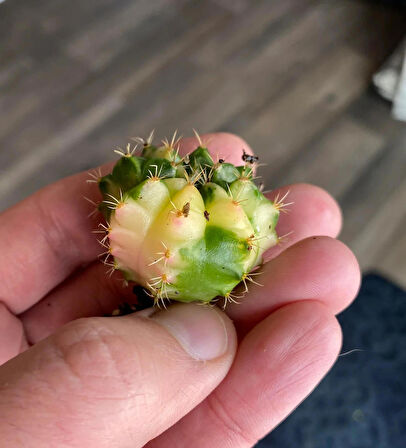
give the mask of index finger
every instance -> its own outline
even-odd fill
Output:
[[[101,249],[92,231],[97,225],[99,217],[95,216],[88,218],[89,213],[95,208],[84,197],[95,203],[100,200],[100,194],[96,183],[85,183],[89,178],[88,172],[84,172],[61,180],[41,190],[0,215],[0,234],[6,237],[8,243],[3,246],[0,262],[0,270],[2,277],[0,284],[0,298],[14,314],[18,314],[29,308],[64,280],[76,269],[96,259]],[[252,153],[246,142],[236,135],[225,133],[201,135],[203,140],[214,158],[223,158],[229,162],[240,165],[242,150]],[[198,142],[197,137],[183,139],[180,143],[182,153],[186,153],[196,148]],[[100,168],[103,175],[111,170],[111,163]],[[235,150],[241,147],[241,151]]]

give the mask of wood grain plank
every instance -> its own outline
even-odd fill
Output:
[[[391,115],[391,104],[387,101],[381,98],[372,87],[370,87],[350,105],[346,112],[346,115],[360,123],[364,126],[376,132],[378,132],[386,138],[388,138],[399,133],[404,126],[404,123],[394,120]]]
[[[294,85],[291,90],[269,104],[243,133],[258,150],[267,166],[265,174],[278,184],[283,180],[284,167],[292,162],[297,153],[309,142],[314,135],[326,126],[330,125],[349,103],[360,94],[365,87],[370,67],[368,58],[355,53],[347,47],[342,46],[334,49],[312,70],[304,75],[301,80]]]
[[[9,119],[6,123],[0,123],[0,144],[5,133],[14,134],[18,133],[32,121],[31,112],[36,117],[58,101],[63,101],[69,93],[76,94],[77,87],[88,79],[88,65],[63,53],[67,43],[83,34],[83,30],[95,26],[106,26],[110,16],[117,11],[125,11],[129,4],[133,6],[141,2],[129,0],[96,0],[67,2],[58,0],[54,2],[43,1],[33,14],[28,16],[25,8],[18,7],[19,2],[4,15],[0,19],[9,25],[7,29],[9,34],[5,40],[6,44],[0,47],[0,58],[5,77],[9,80],[0,98],[0,113],[7,111]],[[15,76],[11,78],[6,74],[15,72],[15,66],[20,67],[20,80],[16,81]],[[20,62],[22,57],[27,61],[22,67]],[[2,52],[11,53],[7,58]],[[39,50],[34,52],[32,45]],[[30,29],[35,26],[35,31]],[[88,55],[93,54],[89,50]]]
[[[161,21],[163,16],[174,16],[177,10],[169,6],[167,0],[156,0],[152,2],[149,0],[140,0],[129,4],[122,8],[117,8],[111,13],[110,11],[99,19],[93,26],[85,27],[79,34],[67,42],[66,51],[68,55],[88,65],[95,70],[99,70],[113,60],[116,55],[132,44],[132,31],[136,30],[139,25],[148,20],[152,16],[159,14]]]
[[[328,191],[338,199],[349,189],[371,160],[375,158],[379,151],[384,148],[385,140],[383,136],[359,124],[354,120],[350,120],[344,115],[331,127],[324,128],[321,133],[315,135],[308,145],[299,152],[292,163],[283,171],[283,182],[287,184],[298,182],[309,182],[320,186]]]
[[[306,69],[314,67],[318,58],[323,57],[331,49],[338,46],[356,31],[360,32],[360,26],[365,9],[365,5],[346,1],[342,1],[339,6],[326,2],[318,2],[312,7],[299,10],[299,13],[294,15],[279,32],[275,33],[272,26],[263,33],[247,40],[242,48],[238,47],[227,61],[230,65],[231,69],[240,67],[242,61],[245,68],[242,75],[247,84],[254,81],[255,92],[258,97],[260,107],[262,98],[267,102],[271,98],[268,94],[277,95],[286,83],[286,79],[299,80]],[[262,89],[268,95],[257,95]]]
[[[283,32],[293,23],[297,23],[301,17],[311,6],[316,4],[313,0],[291,0],[271,2],[267,0],[264,0],[255,2],[255,7],[246,9],[224,25],[218,32],[210,36],[198,46],[196,53],[192,55],[192,60],[199,66],[203,68],[209,67],[215,69],[223,66],[225,61],[229,62],[230,59],[237,54],[245,61],[245,49],[250,42],[249,54],[252,54],[252,47],[256,47],[254,52],[258,53],[262,47],[268,45],[272,36],[279,39],[283,39]]]
[[[251,95],[251,101],[229,121],[223,124],[223,128],[231,131],[246,133],[252,122],[275,103],[278,98],[287,94],[306,77],[308,72],[314,69],[350,36],[357,32],[362,32],[362,16],[366,5],[350,2],[343,2],[339,8],[328,2],[317,2],[314,6],[304,13],[295,16],[291,24],[275,36],[271,36],[269,43],[257,52],[256,42],[247,42],[245,49],[238,51],[232,59],[231,70],[241,76],[244,87]],[[376,65],[371,59],[371,67]],[[265,35],[264,42],[268,41]],[[316,84],[309,89],[314,89]]]
[[[375,218],[388,202],[388,207],[392,207],[391,199],[396,192],[404,180],[406,165],[406,151],[404,150],[406,142],[406,130],[385,143],[385,147],[366,168],[363,173],[341,199],[345,221],[345,225],[341,236],[343,240],[360,252],[360,256],[363,256],[366,245],[363,238],[368,238],[372,245],[379,245],[379,241],[384,237],[385,229],[392,226],[390,213],[384,215],[389,222],[376,232],[372,231],[367,237],[363,236],[370,222],[380,218]],[[363,257],[364,264],[368,257]],[[395,223],[399,218],[394,218]]]
[[[0,67],[0,90],[5,91],[14,82],[18,82],[19,78],[20,78],[31,68],[33,64],[33,60],[26,56],[19,56],[14,59],[8,63],[3,62],[3,63]]]
[[[156,23],[156,29],[164,28],[172,30],[167,34],[162,32],[160,39],[153,40],[149,39],[155,33],[155,27],[139,41],[128,51],[116,58],[112,64],[103,71],[103,77],[98,73],[93,73],[84,79],[82,83],[74,88],[71,96],[67,93],[57,101],[44,103],[44,110],[40,109],[38,102],[42,98],[37,94],[42,82],[46,90],[47,80],[39,76],[41,83],[36,87],[36,80],[26,81],[30,85],[34,84],[32,95],[26,97],[22,95],[23,104],[32,98],[35,105],[30,105],[29,112],[35,110],[35,114],[27,114],[25,110],[19,111],[20,104],[17,100],[15,107],[18,115],[16,119],[4,125],[8,129],[7,142],[13,146],[15,154],[21,156],[28,148],[27,141],[31,148],[42,143],[41,139],[47,138],[67,126],[69,121],[79,115],[86,112],[86,108],[92,108],[98,101],[103,102],[107,96],[116,96],[120,102],[124,103],[141,84],[146,81],[169,62],[190,47],[221,22],[222,16],[218,15],[208,22],[201,22],[198,12],[202,13],[207,12],[204,4],[202,9],[195,11],[195,16],[182,23],[174,16],[170,22],[165,19]],[[65,63],[59,64],[55,61],[58,71],[52,77],[52,71],[46,72],[57,86],[59,85],[63,94],[65,83],[68,87],[70,82],[75,79],[76,73],[71,73],[64,71],[70,59],[66,59]],[[140,66],[129,63],[132,59],[132,54],[145,55],[144,62]],[[3,101],[10,105],[13,100],[13,95],[3,97]],[[160,50],[166,51],[158,57],[153,56]],[[79,68],[81,64],[69,64],[74,69]],[[144,28],[140,27],[140,33],[144,33]],[[12,116],[12,110],[7,113]],[[13,127],[9,129],[12,122]]]
[[[35,122],[30,128],[37,140],[34,143],[37,149],[23,157],[11,159],[9,165],[3,168],[3,172],[0,178],[0,189],[4,193],[5,201],[1,206],[5,207],[21,195],[16,187],[21,185],[46,163],[46,159],[52,157],[59,157],[88,132],[100,126],[117,113],[133,90],[134,90],[173,58],[193,44],[195,40],[199,40],[203,34],[211,31],[212,27],[220,24],[221,16],[217,20],[195,26],[191,23],[189,33],[172,42],[167,49],[165,56],[158,59],[154,59],[135,73],[115,84],[110,91],[104,91],[102,96],[89,108],[89,103],[83,104],[83,96],[77,104],[74,100],[72,105],[75,113],[70,112],[66,117],[66,105],[64,111],[54,111],[56,113],[50,116],[50,121],[57,119],[59,113],[60,126],[54,127],[50,126],[49,133],[42,132],[38,136]],[[23,153],[27,146],[27,128],[23,133],[15,136],[14,150]],[[100,97],[100,89],[95,92]],[[61,115],[66,119],[60,120]],[[80,108],[75,110],[75,106]],[[63,138],[59,139],[60,134]],[[55,152],[57,147],[58,153]]]
[[[372,55],[379,65],[383,63],[389,54],[393,52],[398,44],[404,37],[406,29],[406,9],[399,6],[391,5],[387,2],[376,2],[372,5],[368,2],[364,1],[365,9],[362,19],[362,32],[356,33],[346,40],[348,45],[355,50],[363,54],[367,54]]]
[[[375,202],[375,207],[369,218],[364,223],[363,227],[352,240],[351,245],[358,258],[363,269],[370,269],[381,264],[389,271],[392,266],[394,272],[399,272],[393,264],[394,260],[398,258],[398,253],[403,252],[403,262],[398,265],[404,271],[406,267],[405,259],[406,253],[406,240],[402,239],[402,229],[405,236],[406,229],[402,224],[399,230],[399,223],[406,223],[406,179],[405,175],[403,181],[398,184],[395,189],[388,194],[383,201]],[[392,249],[397,248],[395,255],[391,255]],[[406,274],[403,278],[403,284],[406,284]],[[406,173],[406,158],[403,167]]]
[[[0,144],[4,145],[6,141],[10,143],[18,136],[22,128],[26,128],[36,122],[39,122],[39,129],[45,117],[41,112],[50,107],[50,105],[59,102],[58,107],[63,107],[64,97],[77,88],[88,76],[88,69],[79,63],[73,64],[69,58],[60,56],[54,58],[51,63],[33,70],[28,66],[24,67],[25,75],[14,89],[7,90],[0,95],[0,114],[3,116],[7,115],[7,120],[0,121]],[[0,152],[0,163],[5,163],[5,161]],[[26,142],[26,148],[29,148]]]
[[[13,0],[0,5],[0,40],[2,44],[0,48],[0,60],[4,59],[7,55],[28,54],[33,50],[37,49],[37,56],[41,55],[47,59],[47,53],[45,49],[49,48],[49,44],[59,43],[60,40],[69,38],[69,33],[76,29],[83,28],[88,24],[97,19],[99,15],[109,8],[116,8],[123,4],[123,0],[86,0],[86,2],[79,0],[72,0],[68,2],[64,0],[38,0],[31,2],[24,0]]]

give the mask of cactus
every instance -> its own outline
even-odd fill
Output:
[[[223,160],[213,160],[203,142],[199,138],[199,147],[183,158],[178,153],[178,141],[174,135],[171,141],[165,140],[160,147],[152,145],[152,134],[148,140],[136,139],[143,147],[142,153],[137,157],[129,144],[126,151],[116,150],[121,156],[110,174],[96,178],[103,198],[99,208],[106,220],[106,224],[101,224],[104,236],[101,242],[106,247],[105,260],[111,271],[120,270],[126,280],[142,285],[158,305],[166,300],[210,302],[219,297],[225,297],[225,303],[236,299],[233,289],[242,282],[242,292],[247,291],[247,281],[255,283],[253,269],[261,264],[264,251],[279,242],[275,229],[282,204],[268,200],[254,183],[254,166],[257,158],[242,153],[242,166],[235,166]]]

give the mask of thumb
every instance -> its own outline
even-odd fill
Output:
[[[164,431],[197,405],[221,382],[231,365],[236,350],[236,334],[231,322],[219,309],[193,304],[175,304],[165,311],[146,310],[129,316],[114,318],[87,318],[72,322],[47,339],[0,367],[0,433],[6,446],[71,447],[140,447]]]

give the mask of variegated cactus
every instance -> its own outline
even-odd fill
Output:
[[[178,153],[178,141],[164,141],[161,147],[153,146],[151,139],[145,140],[137,139],[144,146],[140,156],[133,155],[130,145],[121,155],[112,172],[97,180],[104,199],[99,206],[106,220],[105,228],[106,234],[102,241],[107,247],[108,263],[112,270],[120,270],[127,281],[133,281],[142,286],[155,298],[156,303],[166,300],[210,302],[219,297],[224,297],[226,301],[233,300],[232,290],[241,282],[253,281],[252,270],[261,263],[263,252],[279,241],[275,230],[280,210],[280,204],[273,203],[264,196],[253,181],[253,167],[256,159],[243,153],[241,166],[235,166],[222,160],[214,161],[202,141],[194,151],[182,158]]]

